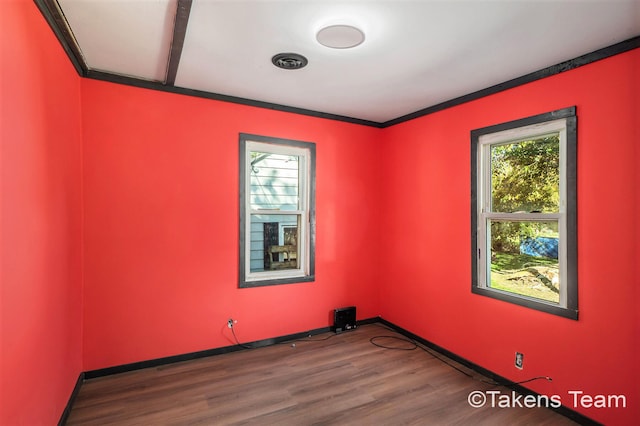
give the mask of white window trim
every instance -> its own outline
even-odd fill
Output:
[[[245,209],[247,216],[245,227],[245,267],[246,274],[245,281],[249,282],[274,279],[303,277],[309,274],[308,260],[309,241],[308,234],[309,214],[308,205],[309,183],[310,179],[309,168],[309,150],[301,148],[247,140],[245,160],[246,162],[245,193],[250,195],[251,178],[251,158],[250,153],[255,151],[275,154],[297,156],[299,160],[298,166],[299,210],[288,210],[252,209],[250,196],[246,196]],[[288,215],[300,217],[299,237],[302,244],[299,243],[299,257],[297,269],[270,271],[250,272],[250,250],[251,216],[256,214]]]
[[[566,118],[557,120],[483,135],[479,137],[478,162],[478,217],[478,287],[493,291],[506,293],[514,296],[534,300],[538,302],[567,308],[566,263],[566,169]],[[491,288],[489,284],[490,278],[488,255],[490,251],[491,232],[487,225],[490,220],[521,221],[557,221],[559,233],[559,247],[560,291],[559,304],[501,290]],[[500,145],[541,138],[553,134],[559,134],[559,167],[560,184],[559,193],[560,201],[558,213],[502,213],[492,212],[491,203],[491,147]]]

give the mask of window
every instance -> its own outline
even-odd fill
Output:
[[[575,106],[511,122],[471,131],[472,190],[472,292],[546,312],[574,319],[578,317],[577,288],[576,170],[576,123]]]
[[[240,134],[240,230],[239,287],[250,287],[314,281],[315,244],[315,144],[246,134]]]

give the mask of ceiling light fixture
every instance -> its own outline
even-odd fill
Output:
[[[316,38],[319,43],[327,47],[338,49],[344,49],[356,47],[364,41],[365,37],[364,33],[358,28],[348,25],[332,25],[323,28],[317,33]]]
[[[305,57],[299,54],[293,53],[280,53],[272,57],[272,63],[277,67],[288,70],[293,70],[302,68],[307,65],[308,61]]]

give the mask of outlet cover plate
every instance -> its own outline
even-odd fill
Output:
[[[523,368],[524,354],[519,352],[516,352],[515,355],[515,361],[514,363],[515,367],[522,370]]]

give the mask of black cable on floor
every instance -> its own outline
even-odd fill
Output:
[[[375,336],[369,339],[372,344],[378,347],[386,349],[399,350],[414,350],[418,348],[418,345],[414,341],[396,336],[386,335],[381,335],[379,336]],[[411,347],[405,347],[389,346],[378,343],[375,341],[381,339],[393,339],[411,344]]]
[[[475,376],[461,369],[437,355],[431,350],[419,344],[412,339],[395,336],[383,335],[385,336],[375,336],[369,339],[373,345],[386,349],[397,350],[414,350],[418,348],[422,349],[423,351],[464,375],[477,381],[494,386],[501,386],[510,387],[542,379],[552,381],[551,377],[545,376],[538,376],[521,381],[508,384],[503,384],[492,380],[490,381],[475,377]],[[390,338],[409,343],[413,346],[410,347],[396,347],[383,345],[375,342],[375,340],[382,338]],[[381,325],[385,328],[396,332],[385,325]]]

